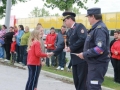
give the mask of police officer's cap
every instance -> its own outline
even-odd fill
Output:
[[[76,14],[72,12],[65,12],[61,15],[63,15],[63,20],[62,18],[63,22],[67,17],[72,16],[72,17],[76,17]]]
[[[101,14],[101,8],[91,8],[87,10],[87,14],[86,17],[90,15],[91,15]]]

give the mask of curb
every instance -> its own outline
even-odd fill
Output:
[[[49,77],[61,80],[62,81],[68,82],[69,83],[73,83],[73,79],[71,78],[60,75],[52,73],[47,71],[41,70],[41,73]],[[102,86],[102,90],[115,90],[110,88],[109,88]]]

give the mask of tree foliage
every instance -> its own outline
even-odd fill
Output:
[[[73,7],[72,6],[71,11],[77,14],[80,14],[80,10],[79,12],[80,9],[75,7]]]
[[[6,6],[7,0],[1,0],[1,1],[0,5],[1,3],[0,10],[0,18],[3,18],[5,15],[6,10]],[[14,5],[18,3],[19,2],[26,2],[30,0],[12,0],[12,5]]]
[[[46,3],[44,3],[46,7],[51,8],[53,9],[57,7],[58,8],[63,11],[63,10],[68,11],[70,11],[72,6],[74,5],[72,4],[78,4],[76,5],[80,8],[88,9],[87,8],[85,5],[86,2],[87,4],[88,0],[42,0]],[[99,1],[100,0],[94,0],[95,2],[95,3]]]
[[[50,16],[61,16],[57,13],[53,14]]]
[[[34,9],[30,12],[29,17],[37,17],[50,16],[49,11],[45,10],[44,6],[42,9],[37,8],[39,7],[34,7]]]

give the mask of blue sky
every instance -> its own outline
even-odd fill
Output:
[[[11,15],[15,15],[17,19],[18,18],[27,18],[29,13],[35,8],[33,7],[37,7],[42,8],[43,6],[43,1],[41,0],[31,0],[31,1],[24,3],[18,3],[17,5],[13,6],[12,5]],[[96,7],[100,7],[102,12],[102,13],[115,12],[120,12],[120,0],[98,0],[100,1],[96,4],[94,4],[94,0],[88,0],[89,2],[85,5],[89,8]],[[47,11],[48,9],[51,14],[54,14],[54,12],[58,12],[61,16],[62,15],[62,11],[61,11],[58,9],[57,8],[53,10],[51,9],[46,8]],[[82,14],[86,14],[86,10],[82,9],[80,9],[80,11]],[[4,17],[1,21],[0,19],[0,24],[4,24]],[[76,6],[75,4],[74,6]]]

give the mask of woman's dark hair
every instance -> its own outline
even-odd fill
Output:
[[[5,25],[1,25],[6,29],[7,29],[7,26]]]
[[[95,14],[94,16],[96,20],[102,20],[102,15],[100,14]],[[91,17],[94,15],[89,15]]]
[[[22,29],[20,30],[24,30],[24,29],[23,25],[19,25],[19,27]]]

